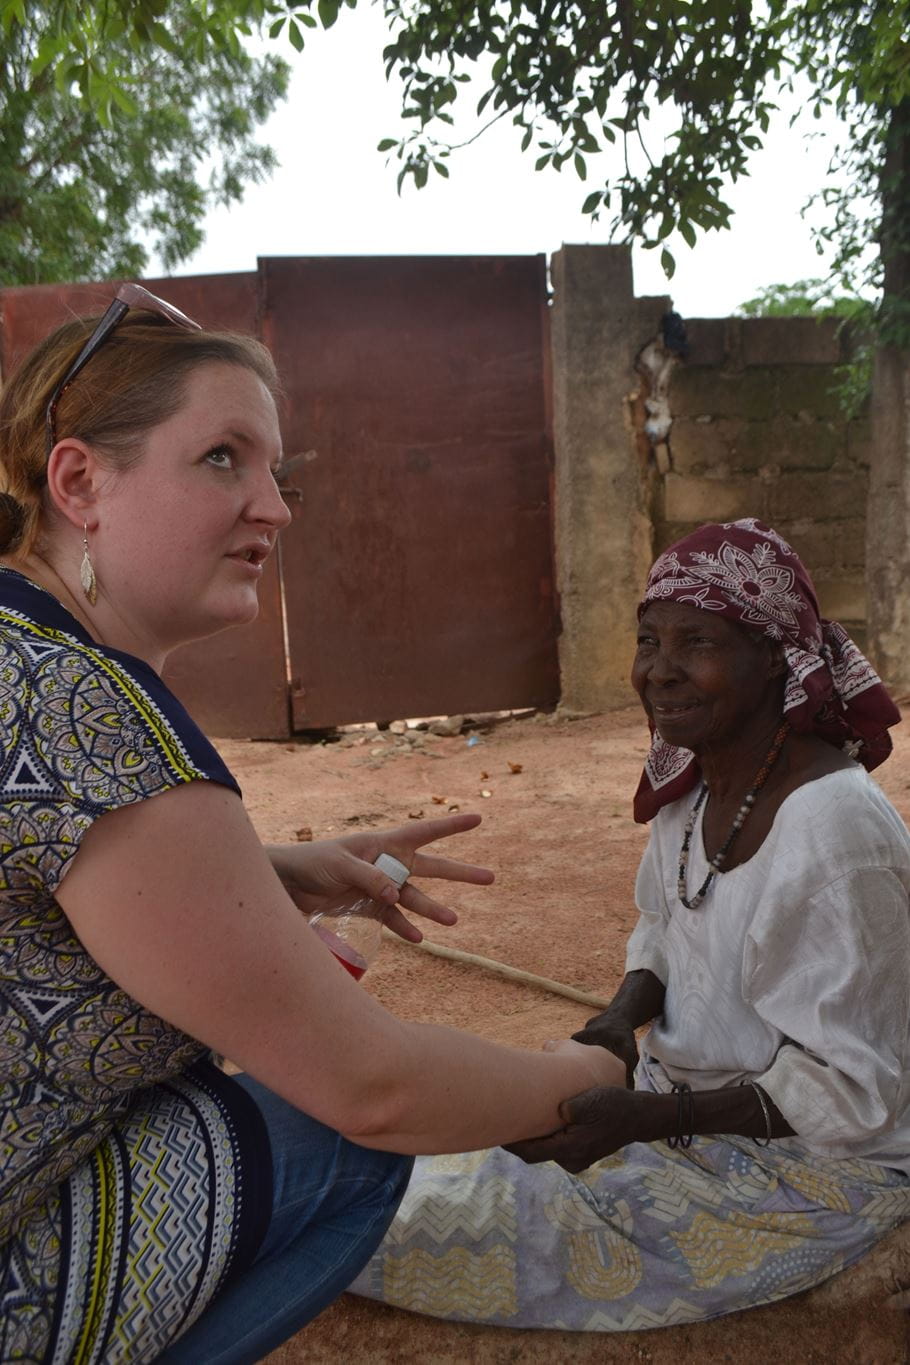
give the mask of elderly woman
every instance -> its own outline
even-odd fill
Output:
[[[619,1079],[622,1065],[605,1050],[567,1041],[555,1056],[503,1048],[445,1029],[400,1022],[383,1010],[332,957],[300,913],[351,887],[386,902],[390,924],[418,939],[394,902],[445,924],[455,916],[409,885],[402,892],[370,862],[385,849],[423,875],[486,883],[490,874],[418,850],[427,842],[474,826],[473,816],[327,843],[264,850],[244,813],[235,780],[158,676],[175,646],[254,617],[263,564],[288,516],[274,479],[282,456],[272,362],[262,347],[246,338],[206,332],[137,286],[125,286],[102,318],[71,321],[48,338],[9,381],[0,403],[0,727],[0,958],[2,1121],[0,1180],[0,1357],[5,1361],[222,1363],[256,1361],[298,1329],[344,1288],[376,1246],[406,1185],[413,1154],[461,1150],[552,1131],[565,1097]],[[242,1064],[247,1076],[229,1078],[211,1064],[212,1048]]]
[[[699,1320],[784,1297],[817,1283],[859,1257],[910,1208],[910,835],[868,772],[887,756],[897,712],[870,666],[839,626],[821,620],[811,580],[793,549],[774,531],[752,519],[703,527],[658,558],[643,599],[632,680],[652,728],[652,745],[635,801],[635,818],[654,823],[635,889],[641,917],[628,945],[626,977],[610,1007],[574,1037],[622,1057],[635,1089],[596,1088],[562,1106],[563,1127],[544,1140],[513,1144],[511,1152],[543,1167],[525,1168],[509,1153],[418,1162],[410,1189],[380,1252],[354,1290],[426,1313],[505,1325],[624,1331]],[[651,1023],[639,1059],[634,1030]]]

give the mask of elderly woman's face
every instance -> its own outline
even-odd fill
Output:
[[[706,746],[747,734],[753,724],[766,724],[771,709],[779,709],[781,664],[768,640],[710,611],[676,602],[649,602],[639,624],[637,651],[632,672],[632,682],[659,735],[669,743],[698,751]]]

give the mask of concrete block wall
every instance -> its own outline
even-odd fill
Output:
[[[757,319],[697,319],[686,322],[691,354],[675,368],[668,391],[673,424],[667,441],[669,456],[651,482],[655,545],[657,552],[702,523],[754,515],[770,523],[794,545],[813,574],[824,615],[841,621],[860,642],[865,638],[865,532],[869,477],[870,423],[866,414],[847,420],[837,389],[838,367],[849,359],[847,344],[835,321],[788,318]]]
[[[636,638],[636,610],[653,556],[653,531],[648,479],[643,473],[635,427],[636,356],[670,304],[667,298],[635,299],[630,251],[622,246],[566,246],[552,258],[553,301],[551,323],[555,468],[554,473],[555,551],[562,629],[559,644],[562,706],[570,710],[598,710],[630,702],[628,675]]]

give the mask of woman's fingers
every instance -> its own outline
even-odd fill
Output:
[[[474,812],[416,821],[384,831],[373,831],[341,836],[334,841],[352,855],[371,863],[384,851],[391,854],[411,867],[411,875],[488,886],[494,879],[494,874],[488,869],[433,853],[422,853],[418,851],[423,845],[477,828],[482,817]]]
[[[454,910],[430,897],[416,886],[406,882],[399,895],[399,904],[410,912],[442,925],[452,925],[457,923],[458,916]],[[393,927],[388,913],[385,920],[389,927]]]
[[[438,855],[417,853],[412,868],[412,875],[416,876],[483,885],[491,884],[494,880],[494,873],[488,869]]]
[[[559,1132],[549,1136],[526,1140],[505,1145],[505,1150],[515,1155],[527,1164],[539,1164],[546,1161],[557,1160],[563,1149],[561,1140],[563,1133]]]
[[[380,852],[390,853],[411,868],[411,876],[478,885],[490,885],[495,875],[488,869],[433,854],[421,854],[416,851],[424,844],[475,828],[482,818],[477,814],[465,813],[417,821],[389,830],[343,836],[327,843],[321,853],[321,875],[316,879],[324,895],[336,888],[350,887],[364,891],[385,906],[383,919],[388,928],[407,941],[419,942],[423,936],[418,928],[411,924],[398,907],[422,918],[444,926],[456,924],[458,916],[452,908],[428,895],[409,880],[399,891],[384,873],[373,865]],[[307,858],[308,867],[312,864],[313,852]],[[288,856],[293,864],[296,849]]]
[[[392,907],[383,912],[383,923],[386,927],[404,940],[414,943],[420,942],[423,936],[420,930],[408,920],[406,916],[396,908]]]
[[[387,831],[383,839],[392,847],[397,846],[410,854],[412,875],[488,885],[493,879],[493,873],[487,869],[433,853],[423,853],[419,851],[425,845],[477,828],[482,818],[478,813],[467,813],[420,820]]]
[[[481,822],[482,817],[478,813],[467,812],[412,821],[384,832],[388,840],[416,850],[426,844],[476,828]]]

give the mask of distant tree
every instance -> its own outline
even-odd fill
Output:
[[[853,295],[839,294],[830,279],[813,278],[786,284],[774,284],[763,287],[755,297],[740,304],[735,311],[737,315],[745,317],[792,316],[836,317],[871,326],[874,320],[874,306],[869,299]]]
[[[286,92],[290,68],[274,54],[256,60],[239,44],[189,42],[195,23],[191,0],[168,3],[148,42],[135,43],[123,25],[105,29],[98,69],[79,68],[79,45],[71,43],[63,56],[55,48],[59,6],[22,0],[13,23],[7,6],[0,37],[0,284],[29,283],[141,274],[147,260],[149,237],[168,269],[190,256],[202,240],[201,221],[209,203],[241,199],[245,183],[263,178],[275,165],[274,153],[255,142],[255,130]],[[80,8],[80,25],[90,23],[91,5]]]

